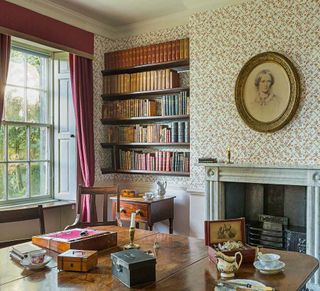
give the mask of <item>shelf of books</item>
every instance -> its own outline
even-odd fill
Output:
[[[104,94],[101,95],[102,99],[106,101],[128,99],[131,97],[133,99],[144,99],[147,97],[148,99],[152,98],[155,99],[159,98],[159,96],[183,92],[185,91],[188,95],[189,91],[189,88],[185,87],[175,87],[177,88],[160,89],[155,90],[141,91],[124,93]]]
[[[114,169],[101,169],[103,173],[162,174],[189,176],[189,157],[190,153],[184,150],[190,148],[190,105],[189,88],[180,86],[179,74],[175,68],[189,65],[189,53],[188,38],[169,42],[115,52],[105,54],[105,68],[103,72],[103,94],[102,117],[101,122],[106,125],[106,137],[101,146],[106,149],[112,149]],[[177,148],[182,147],[183,151]]]
[[[162,43],[122,50],[113,52],[105,53],[105,70],[101,71],[103,75],[121,74],[148,71],[157,69],[174,68],[189,66],[189,38],[175,40]]]
[[[120,142],[122,143],[101,143],[101,147],[104,148],[111,148],[115,146],[122,147],[169,147],[167,146],[174,147],[189,147],[190,145],[190,143],[185,142],[177,143],[179,142],[173,143],[154,143],[156,142],[150,143],[144,143],[140,142],[126,143]]]
[[[106,169],[102,168],[101,170],[102,174],[113,174],[117,173],[128,174],[144,174],[159,175],[178,176],[184,176],[189,177],[190,175],[189,173],[185,172],[176,172],[158,171],[153,171],[135,170],[114,170]]]

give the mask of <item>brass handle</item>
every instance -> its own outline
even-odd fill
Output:
[[[137,209],[135,212],[137,216],[138,215],[143,216],[143,213],[141,209]]]
[[[126,213],[126,211],[124,207],[120,207],[120,213]]]

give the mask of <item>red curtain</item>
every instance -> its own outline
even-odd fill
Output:
[[[5,87],[7,79],[8,70],[9,64],[10,56],[11,36],[7,35],[0,34],[0,125],[1,123],[2,117],[4,109],[4,101]]]
[[[77,143],[78,157],[78,162],[80,169],[81,176],[80,177],[85,187],[93,186],[95,173],[94,146],[93,123],[93,77],[92,60],[72,54],[70,54],[69,58],[71,78],[71,82],[76,122]],[[85,195],[82,202],[78,201],[82,206],[81,213],[82,221],[87,222],[91,221],[90,214],[89,196]]]

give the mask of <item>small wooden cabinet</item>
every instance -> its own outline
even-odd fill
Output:
[[[165,196],[164,198],[158,199],[154,199],[150,201],[145,200],[142,198],[133,198],[121,197],[120,202],[120,219],[123,221],[130,221],[131,213],[136,213],[136,223],[142,222],[146,224],[151,231],[153,228],[153,224],[167,219],[169,220],[169,233],[172,234],[173,232],[174,205],[174,200],[175,196]],[[115,218],[116,206],[116,197],[111,197],[112,201],[112,214]]]

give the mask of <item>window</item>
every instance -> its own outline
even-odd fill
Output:
[[[53,126],[52,126],[50,94],[50,72],[51,60],[49,55],[16,47],[12,47],[5,97],[5,109],[0,130],[0,204],[15,204],[25,202],[30,202],[43,199],[47,199],[52,195],[50,179],[49,179],[52,167],[51,143]]]

